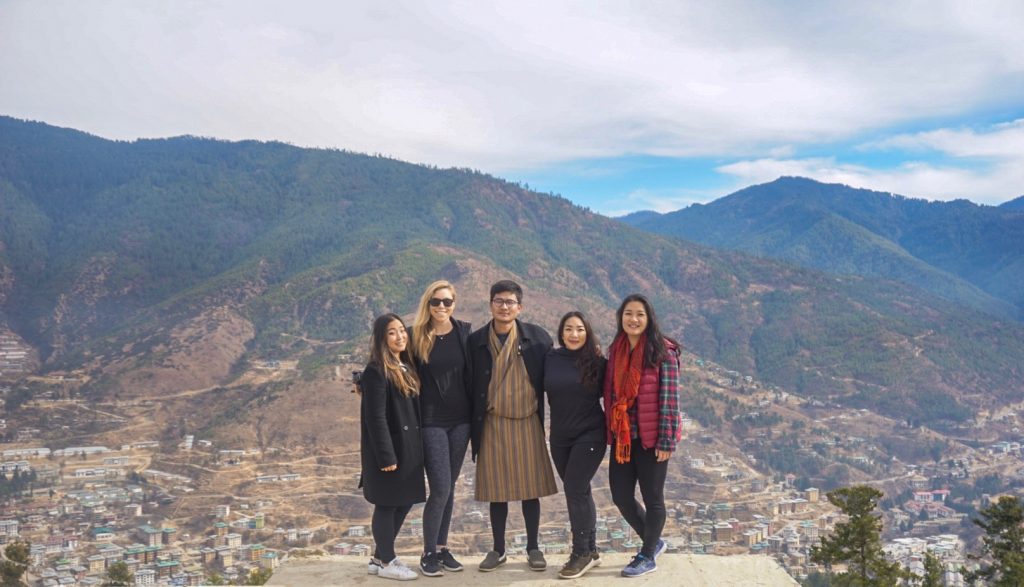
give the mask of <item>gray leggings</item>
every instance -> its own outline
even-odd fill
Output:
[[[425,552],[435,552],[437,545],[446,545],[452,514],[454,498],[454,487],[460,473],[469,442],[471,428],[469,422],[449,427],[424,427],[422,431],[425,467],[429,486],[429,494],[423,512],[423,535]]]

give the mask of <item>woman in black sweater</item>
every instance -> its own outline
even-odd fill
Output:
[[[442,279],[430,284],[421,296],[413,327],[410,331],[410,350],[422,385],[420,397],[425,466],[430,492],[423,513],[424,552],[420,562],[421,572],[426,576],[441,576],[443,571],[454,572],[461,571],[463,567],[446,547],[454,501],[454,488],[462,467],[471,434],[472,399],[469,390],[470,369],[467,340],[471,330],[470,324],[455,319],[456,293],[454,285]]]
[[[563,316],[559,324],[557,336],[560,347],[550,350],[545,360],[544,385],[551,411],[550,452],[557,471],[563,482],[572,533],[572,554],[559,573],[561,578],[576,578],[600,563],[596,545],[596,510],[591,491],[591,481],[604,458],[606,447],[606,423],[601,404],[605,363],[597,339],[584,315],[576,310]]]

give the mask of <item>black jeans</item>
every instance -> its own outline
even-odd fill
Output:
[[[652,559],[665,524],[666,512],[664,489],[669,461],[657,462],[654,449],[643,449],[638,438],[632,442],[630,462],[620,464],[616,462],[614,449],[612,450],[609,467],[609,484],[613,501],[624,518],[643,541],[641,553]],[[643,506],[635,498],[635,490],[638,484],[643,501]]]
[[[551,457],[563,484],[572,534],[572,548],[574,553],[580,554],[597,549],[593,541],[596,523],[596,509],[591,490],[591,482],[605,455],[606,445],[602,440],[598,442],[583,442],[568,446],[550,445]]]
[[[406,517],[412,506],[386,506],[376,505],[372,517],[372,533],[375,544],[375,550],[374,557],[386,564],[390,563],[395,557],[394,547],[396,538]]]

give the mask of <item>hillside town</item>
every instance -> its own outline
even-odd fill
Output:
[[[367,521],[347,523],[334,530],[277,526],[272,513],[276,504],[255,499],[214,505],[203,519],[189,521],[188,530],[175,525],[175,502],[184,494],[195,491],[195,479],[153,469],[133,470],[141,455],[157,447],[145,442],[113,449],[102,447],[70,447],[53,451],[40,447],[3,450],[5,474],[31,475],[35,485],[26,489],[27,498],[8,500],[0,511],[0,543],[22,540],[30,542],[33,584],[47,587],[100,585],[112,563],[124,562],[138,585],[202,585],[215,575],[235,583],[261,568],[273,570],[282,559],[314,549],[341,555],[368,556],[373,548]],[[790,475],[781,484],[753,480],[731,500],[711,503],[688,500],[671,501],[665,536],[671,552],[713,555],[749,553],[773,557],[797,579],[819,569],[809,558],[810,548],[843,519],[815,487],[797,491]],[[963,585],[958,570],[967,563],[964,541],[948,529],[957,527],[962,516],[942,505],[948,491],[919,489],[923,476],[910,474],[900,481],[913,492],[913,500],[888,513],[892,522],[925,512],[937,522],[927,531],[892,539],[885,547],[890,556],[912,570],[920,566],[925,552],[932,552],[944,562],[947,586]],[[599,548],[609,552],[630,552],[639,546],[628,524],[605,508],[597,527]],[[487,510],[470,501],[464,514],[453,520],[453,536],[488,535]],[[541,539],[542,550],[555,557],[569,553],[568,523],[544,523]],[[412,516],[398,543],[405,552],[416,552],[422,533],[422,519]],[[298,478],[290,475],[264,475],[256,483],[287,483]],[[471,560],[482,550],[477,544],[452,545]],[[525,551],[525,533],[517,533],[510,546],[513,553]],[[467,496],[473,481],[469,473],[460,482]],[[56,458],[78,461],[59,468]],[[678,487],[669,487],[668,495],[685,495]]]
[[[113,563],[124,563],[138,585],[201,585],[213,580],[243,583],[259,569],[273,570],[286,558],[317,552],[368,557],[372,549],[368,513],[357,490],[358,466],[354,451],[331,456],[249,447],[222,448],[189,433],[176,443],[142,439],[119,447],[81,446],[48,447],[32,442],[45,434],[36,425],[11,426],[1,419],[4,500],[0,513],[0,542],[30,542],[32,586],[77,586],[101,585]],[[946,586],[964,585],[959,570],[970,563],[964,531],[971,526],[968,513],[986,505],[993,494],[966,496],[953,489],[992,475],[1020,480],[1024,466],[1019,437],[912,463],[890,456],[860,427],[877,424],[866,411],[821,406],[692,357],[686,369],[693,384],[708,394],[728,394],[736,420],[753,422],[738,448],[729,446],[688,413],[682,420],[687,434],[675,457],[677,464],[665,486],[670,509],[665,534],[671,552],[708,555],[756,554],[774,558],[798,580],[820,570],[810,558],[810,549],[844,519],[806,475],[789,472],[764,474],[759,467],[770,450],[785,450],[795,434],[797,452],[812,454],[824,444],[830,459],[846,462],[863,474],[856,482],[874,485],[884,491],[885,552],[910,570],[920,570],[925,552],[931,552],[943,562]],[[487,548],[488,510],[472,500],[473,468],[467,465],[458,483],[456,512],[452,526],[452,549],[471,561]],[[632,552],[639,540],[613,509],[603,488],[598,490],[598,545],[605,552]],[[546,498],[540,548],[555,558],[569,553],[569,528],[560,495]],[[422,533],[421,509],[415,508],[397,543],[401,552],[417,553]],[[350,516],[315,514],[304,498],[349,504]],[[1001,413],[993,425],[1013,433],[1015,419]],[[525,533],[516,533],[511,544],[512,553],[525,549]],[[808,423],[794,426],[789,412],[803,414]],[[318,468],[305,472],[299,466],[311,458]],[[597,475],[595,489],[607,484],[603,474]],[[335,467],[335,474],[324,476],[324,467]],[[50,395],[32,401],[57,401]]]

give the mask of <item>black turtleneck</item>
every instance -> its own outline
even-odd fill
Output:
[[[555,348],[548,352],[545,362],[544,385],[551,411],[551,424],[550,441],[552,445],[565,446],[580,442],[602,442],[606,441],[605,430],[605,417],[601,406],[602,392],[602,381],[604,374],[604,359],[599,371],[600,376],[598,381],[590,385],[584,385],[581,381],[581,374],[577,365],[578,351],[573,351],[563,348]]]

